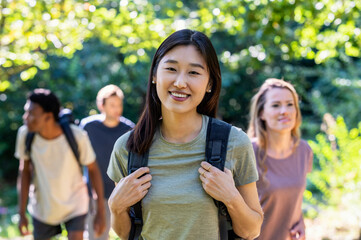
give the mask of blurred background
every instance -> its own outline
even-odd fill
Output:
[[[301,98],[300,104],[303,116],[302,135],[310,144],[315,154],[314,169],[308,177],[307,190],[304,196],[304,209],[307,226],[307,239],[361,239],[361,26],[361,0],[355,0],[202,0],[196,1],[158,0],[83,1],[67,0],[0,0],[0,238],[17,238],[19,234],[16,226],[18,221],[17,210],[16,182],[18,162],[13,156],[17,129],[22,125],[23,108],[27,92],[38,87],[48,88],[54,91],[61,100],[64,107],[72,109],[76,120],[97,113],[95,102],[96,93],[101,87],[112,83],[120,86],[125,95],[124,116],[136,122],[142,109],[151,60],[159,44],[172,32],[185,28],[201,31],[209,36],[217,52],[221,66],[223,83],[218,117],[246,130],[250,99],[264,80],[271,77],[282,78],[294,84]]]

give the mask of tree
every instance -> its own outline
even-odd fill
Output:
[[[304,120],[303,129],[306,137],[313,137],[318,130],[322,115],[327,112],[348,116],[345,120],[353,127],[358,121],[354,105],[360,103],[360,60],[361,30],[360,1],[346,0],[301,1],[297,0],[267,0],[225,1],[215,0],[191,1],[163,0],[155,1],[137,0],[105,1],[101,0],[80,2],[73,0],[49,1],[23,0],[0,0],[0,115],[0,138],[7,140],[0,143],[0,159],[12,159],[16,130],[20,125],[25,92],[35,87],[48,87],[55,90],[66,106],[73,108],[76,116],[80,118],[95,110],[94,97],[100,87],[109,83],[119,84],[125,92],[127,113],[133,121],[137,121],[146,90],[145,84],[149,71],[150,61],[155,50],[163,39],[172,32],[185,27],[202,31],[210,37],[215,47],[221,63],[223,83],[219,113],[221,118],[245,129],[247,125],[248,106],[255,89],[268,77],[282,78],[293,83],[301,96]],[[14,170],[4,172],[13,175]]]

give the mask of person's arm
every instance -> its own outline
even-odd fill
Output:
[[[305,226],[303,216],[301,215],[300,219],[290,230],[291,239],[294,240],[304,240],[306,236],[305,235]]]
[[[242,186],[236,187],[233,178],[232,172],[226,168],[224,172],[214,167],[206,162],[202,162],[199,169],[200,177],[204,190],[213,198],[224,203],[226,206],[230,215],[234,232],[239,236],[246,239],[253,239],[259,236],[261,227],[263,220],[263,212],[259,202],[256,186],[254,182]]]
[[[29,189],[31,181],[31,165],[29,160],[20,159],[19,166],[19,173],[17,182],[18,200],[19,214],[20,218],[18,226],[21,235],[25,235],[30,234],[29,230],[28,229],[28,221],[26,217],[26,207],[28,200]]]
[[[87,165],[91,182],[97,196],[97,212],[94,221],[94,227],[95,237],[99,236],[105,231],[106,227],[105,205],[104,204],[104,194],[103,183],[100,171],[96,161],[94,161],[94,162],[88,165]]]
[[[236,234],[246,239],[253,239],[259,236],[261,227],[263,220],[263,212],[261,207],[259,203],[257,191],[256,184],[255,182],[240,186],[237,187],[238,193],[232,198],[230,198],[229,202],[225,204],[231,217],[232,221],[233,229]]]
[[[130,207],[141,200],[147,194],[149,189],[151,185],[151,181],[152,177],[149,173],[149,167],[143,167],[138,169],[134,172],[126,177],[122,178],[117,184],[108,200],[109,206],[111,213],[111,226],[117,235],[122,239],[128,239],[131,228],[131,220],[129,216],[129,211]]]

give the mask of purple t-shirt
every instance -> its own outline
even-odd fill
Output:
[[[266,157],[265,163],[267,167],[266,181],[261,176],[257,184],[259,199],[264,212],[264,219],[259,240],[286,240],[291,239],[290,230],[294,226],[298,224],[304,228],[304,224],[302,214],[302,206],[303,194],[306,184],[306,175],[312,170],[313,158],[313,153],[306,141],[302,140],[292,154],[288,157],[283,159],[275,159],[269,156]],[[258,154],[258,147],[256,142],[252,142],[256,157],[257,163],[257,168],[260,174],[260,167],[259,162],[262,157],[262,153]]]

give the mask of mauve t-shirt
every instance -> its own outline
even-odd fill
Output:
[[[288,157],[283,159],[277,159],[267,156],[265,162],[267,167],[266,180],[261,177],[257,182],[257,186],[260,203],[264,212],[264,220],[258,240],[286,240],[291,239],[290,230],[295,225],[299,224],[304,228],[302,213],[302,206],[303,194],[306,184],[306,175],[312,170],[313,158],[313,153],[306,141],[302,140],[292,154]],[[262,157],[262,153],[258,155],[258,147],[255,141],[252,142],[256,157],[257,163],[257,168],[260,174],[260,169],[259,162]]]

